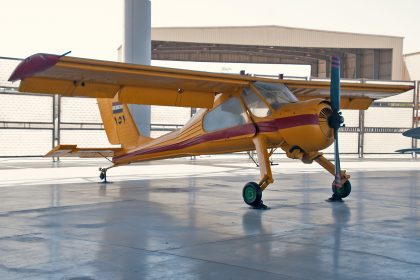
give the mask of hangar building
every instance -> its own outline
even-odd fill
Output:
[[[338,32],[294,28],[278,26],[249,26],[245,27],[201,27],[167,28],[152,28],[152,60],[171,60],[194,61],[221,62],[259,63],[278,64],[302,64],[311,66],[311,77],[329,78],[329,64],[331,55],[338,55],[342,62],[342,77],[356,79],[360,78],[390,80],[401,80],[403,67],[403,38],[399,37]]]

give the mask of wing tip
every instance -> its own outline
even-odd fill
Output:
[[[62,56],[52,54],[38,53],[28,57],[21,62],[15,69],[11,75],[8,80],[10,82],[14,82],[44,71],[50,68],[56,64]]]

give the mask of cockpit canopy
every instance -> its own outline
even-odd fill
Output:
[[[278,83],[272,83],[260,82],[258,81],[253,83],[251,87],[245,88],[241,95],[252,114],[258,117],[265,117],[271,114],[271,110],[276,110],[280,108],[285,104],[294,103],[298,101],[298,100],[294,95],[284,84]]]
[[[280,108],[285,104],[294,103],[298,101],[298,100],[288,88],[284,84],[260,82],[254,82],[250,87],[246,87],[241,94],[246,105],[253,115],[257,117],[265,117],[270,115],[272,111]],[[206,114],[203,119],[203,127],[206,132],[214,131],[245,124],[247,122],[247,118],[245,109],[241,104],[241,100],[237,97],[231,96]]]

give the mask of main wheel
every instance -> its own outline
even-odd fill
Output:
[[[99,176],[101,180],[104,180],[106,175],[105,176],[105,172],[102,171],[100,174],[100,176]]]
[[[335,181],[333,181],[332,186],[332,190],[334,194],[337,198],[344,198],[348,196],[351,192],[351,184],[349,180],[347,180],[342,186],[340,189],[337,189],[336,185],[335,187]]]
[[[257,207],[261,204],[262,192],[261,188],[259,186],[256,182],[248,182],[244,187],[242,192],[243,198],[245,203],[251,206]]]

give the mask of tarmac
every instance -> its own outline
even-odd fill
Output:
[[[271,208],[267,210],[250,209],[242,200],[242,188],[246,182],[259,180],[259,169],[248,159],[243,155],[235,157],[199,157],[193,161],[187,158],[154,162],[116,168],[108,171],[108,184],[100,183],[98,167],[108,165],[105,160],[63,160],[54,163],[49,159],[0,160],[0,279],[204,279],[420,279],[420,160],[407,159],[381,160],[344,160],[340,165],[351,175],[352,193],[343,203],[332,203],[324,201],[331,195],[332,176],[315,164],[305,165],[297,161],[278,159],[272,168],[275,181],[263,194],[263,201]]]

